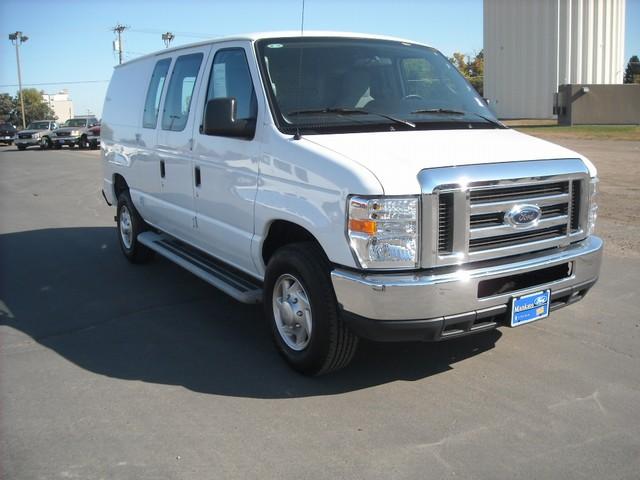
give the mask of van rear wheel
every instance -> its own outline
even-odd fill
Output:
[[[339,315],[335,296],[329,276],[330,266],[319,246],[310,242],[305,242],[284,246],[276,252],[268,263],[265,279],[264,300],[265,314],[270,324],[274,342],[279,352],[291,367],[305,375],[320,375],[343,368],[351,361],[356,351],[359,339],[344,323]]]
[[[121,249],[126,258],[131,262],[136,264],[148,262],[153,256],[153,251],[138,242],[137,238],[139,234],[145,231],[149,228],[135,208],[132,202],[128,191],[124,191],[118,196],[117,211],[117,224],[118,238]]]

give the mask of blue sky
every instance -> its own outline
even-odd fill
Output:
[[[255,31],[299,29],[301,0],[252,1],[248,0],[222,1],[113,1],[59,0],[54,2],[38,0],[0,0],[0,23],[4,41],[0,41],[0,92],[15,93],[17,81],[15,52],[7,37],[8,33],[19,30],[30,37],[21,50],[23,84],[76,81],[103,80],[99,83],[60,85],[40,85],[36,87],[51,93],[67,87],[73,100],[76,114],[94,113],[100,115],[107,83],[117,59],[112,50],[114,35],[109,29],[119,22],[132,27],[125,34],[125,48],[128,59],[163,48],[161,33],[168,30],[177,35],[173,45],[188,43],[216,36]],[[455,51],[471,54],[482,49],[482,0],[306,0],[305,29],[352,31],[400,36],[433,45],[448,55]],[[627,0],[625,57],[640,53],[640,0]]]

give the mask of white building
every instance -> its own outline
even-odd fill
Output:
[[[66,89],[54,94],[43,94],[43,100],[51,107],[58,119],[58,123],[62,123],[74,116],[73,102],[69,97],[68,91]]]
[[[500,118],[553,118],[554,97],[559,85],[573,83],[596,84],[622,84],[625,61],[624,56],[625,0],[484,0],[484,94]]]

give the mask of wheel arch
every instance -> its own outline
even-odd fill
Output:
[[[318,239],[306,228],[296,223],[287,220],[279,219],[275,219],[269,223],[261,248],[261,257],[265,266],[268,264],[269,260],[278,249],[290,244],[302,242],[312,242],[318,245],[326,257],[326,253]]]
[[[116,202],[120,194],[124,191],[128,191],[129,187],[124,177],[118,173],[113,174],[113,184],[112,182],[113,188],[114,198]]]

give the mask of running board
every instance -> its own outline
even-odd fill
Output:
[[[258,303],[262,301],[262,288],[259,282],[229,266],[209,255],[168,235],[147,231],[138,235],[137,240],[144,245],[194,274],[206,282],[221,290],[242,303]]]

